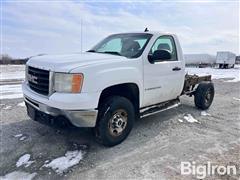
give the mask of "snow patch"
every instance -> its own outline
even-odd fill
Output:
[[[19,167],[23,165],[26,167],[30,166],[34,161],[29,161],[31,156],[30,154],[26,154],[22,156],[21,156],[17,162],[16,165],[16,167]]]
[[[18,140],[23,141],[28,138],[25,136],[23,136]]]
[[[21,98],[23,97],[22,88],[21,84],[17,84],[19,85],[0,85],[1,94],[0,98],[1,100],[4,99],[10,99]]]
[[[19,102],[17,106],[25,107],[25,102],[21,102],[20,104]]]
[[[2,109],[6,110],[11,109],[11,106],[6,106]]]
[[[186,114],[184,117],[184,119],[188,122],[193,123],[197,122],[195,123],[201,123],[199,121],[194,118],[191,114]]]
[[[183,120],[182,119],[178,119],[179,122],[183,122]]]
[[[19,138],[20,141],[25,141],[23,140],[27,139],[27,136],[25,136],[22,134],[18,134],[13,136],[16,138]]]
[[[233,97],[234,100],[240,101],[240,98]]]
[[[22,134],[16,134],[18,135],[14,135],[14,137],[20,137],[24,135]]]
[[[238,67],[231,69],[224,69],[210,68],[202,68],[186,67],[185,70],[187,73],[193,75],[193,74],[200,75],[212,75],[212,79],[222,79],[226,78],[231,79],[233,80],[228,80],[224,82],[236,82],[240,81],[240,68]]]
[[[38,174],[36,173],[30,173],[32,174],[25,172],[19,171],[15,171],[13,172],[12,172],[4,176],[0,176],[0,179],[3,180],[31,180]]]
[[[25,65],[0,65],[1,70],[0,74],[1,80],[16,79],[24,79],[25,75]]]
[[[77,150],[73,151],[67,151],[65,155],[66,156],[59,157],[53,160],[49,163],[48,164],[44,164],[43,167],[48,167],[53,169],[57,174],[61,174],[67,170],[69,168],[73,166],[78,164],[82,158],[82,152]]]
[[[210,114],[205,111],[201,111],[201,116],[212,116]]]
[[[239,79],[235,78],[236,79],[227,80],[224,82],[236,82],[240,81]]]

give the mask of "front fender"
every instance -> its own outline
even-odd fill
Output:
[[[106,88],[114,85],[126,83],[135,83],[141,90],[142,85],[141,80],[141,74],[138,69],[131,67],[122,67],[118,68],[114,68],[101,71],[97,73],[97,77],[98,81],[96,81],[96,84],[98,91],[102,91]]]
[[[91,66],[74,69],[74,73],[82,73],[84,74],[84,78],[82,90],[83,93],[89,93],[100,92],[100,93],[105,89],[111,86],[126,83],[133,83],[137,85],[139,89],[140,97],[140,104],[143,96],[142,92],[143,86],[143,75],[142,64],[140,59],[136,60],[130,59],[132,60],[126,61],[116,62],[108,64],[102,64]]]

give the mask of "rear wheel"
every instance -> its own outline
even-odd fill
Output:
[[[203,82],[199,84],[194,94],[194,100],[196,107],[197,107],[203,110],[207,109],[211,106],[214,96],[214,87],[213,83],[209,82]]]
[[[228,64],[224,64],[224,69],[228,69]]]
[[[118,144],[125,140],[129,134],[133,126],[135,118],[134,107],[133,105],[127,98],[118,96],[111,96],[113,97],[108,98],[101,103],[99,111],[98,121],[95,130],[96,137],[98,142],[106,146],[113,146]]]

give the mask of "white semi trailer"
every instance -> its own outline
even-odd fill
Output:
[[[185,61],[186,65],[198,65],[200,67],[210,66],[216,63],[216,56],[208,54],[184,54]]]
[[[236,55],[234,53],[227,51],[219,51],[218,53],[217,51],[216,62],[216,63],[219,67],[220,68],[233,68],[235,64],[236,59]]]

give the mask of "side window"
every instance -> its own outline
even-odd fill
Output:
[[[152,54],[155,52],[153,51],[160,50],[168,50],[171,54],[171,59],[168,61],[177,61],[177,55],[175,43],[173,37],[169,36],[162,36],[158,38],[155,42],[151,49],[150,54]]]

